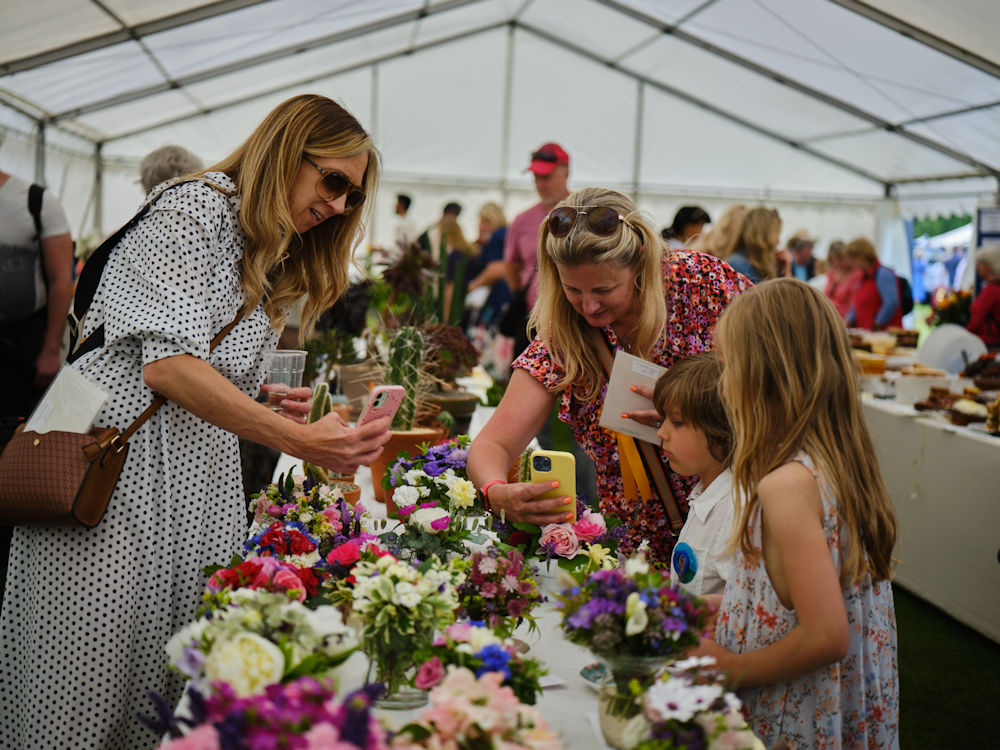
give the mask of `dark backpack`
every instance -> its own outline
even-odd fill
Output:
[[[901,276],[897,276],[897,281],[900,305],[902,315],[906,315],[912,311],[914,306],[914,300],[911,286],[908,280]]]

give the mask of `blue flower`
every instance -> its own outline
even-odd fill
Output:
[[[511,674],[508,664],[511,658],[510,654],[503,647],[498,644],[490,644],[482,649],[476,656],[482,660],[482,666],[476,670],[476,674],[477,678],[488,672],[502,672],[505,676],[505,680],[510,680]]]

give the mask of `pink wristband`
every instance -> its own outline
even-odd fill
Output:
[[[493,486],[499,484],[507,484],[506,480],[498,479],[487,481],[480,489],[480,493],[482,494],[485,508],[488,513],[492,512],[489,504],[488,495],[488,490]]]

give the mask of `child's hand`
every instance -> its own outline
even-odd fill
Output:
[[[703,597],[710,611],[710,616],[704,630],[704,635],[709,638],[713,639],[716,627],[718,612],[721,605],[722,594],[708,594]]]
[[[663,417],[657,412],[655,408],[640,410],[634,410],[622,413],[622,419],[630,419],[645,425],[658,429],[662,421]],[[634,385],[629,388],[633,392],[648,399],[652,402],[653,394],[653,389],[640,385]]]

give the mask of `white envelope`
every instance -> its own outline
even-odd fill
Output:
[[[85,434],[89,432],[96,417],[108,399],[108,394],[72,367],[64,365],[46,391],[43,397],[25,424],[24,430],[44,433],[55,430]]]
[[[654,408],[649,400],[630,390],[631,386],[641,385],[653,388],[658,378],[667,369],[658,364],[636,357],[621,350],[617,350],[609,381],[599,423],[602,427],[658,445],[660,441],[656,434],[657,430],[653,427],[642,424],[634,420],[620,418],[623,412]]]

